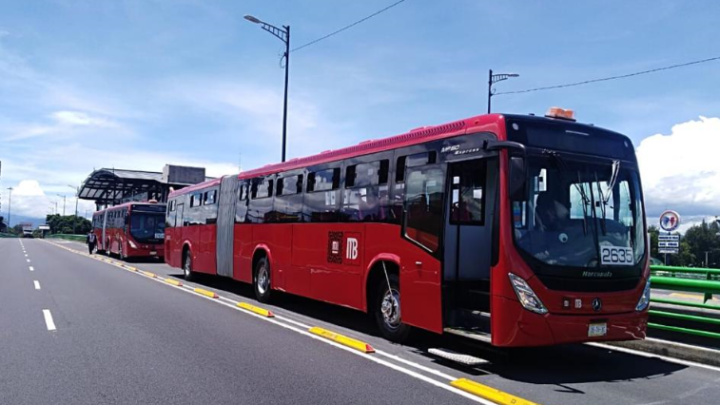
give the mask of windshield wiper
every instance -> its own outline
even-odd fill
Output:
[[[597,187],[599,199],[598,203],[599,203],[602,216],[601,221],[601,229],[604,237],[607,233],[606,226],[606,205],[611,195],[609,191],[607,197],[603,196],[603,194],[597,174],[597,170],[594,173],[596,187]],[[609,190],[613,190],[610,187]]]
[[[561,183],[565,185],[565,180],[564,173],[569,171],[565,162],[558,152],[545,149],[542,153],[550,156],[552,164],[554,165]],[[588,231],[587,226],[587,206],[591,203],[580,182],[580,175],[578,171],[578,183],[572,183],[580,195],[583,201],[582,207],[583,211],[583,230],[585,236]]]
[[[619,177],[620,169],[620,160],[614,160],[612,164],[611,172],[611,176],[608,182],[608,190],[612,190],[616,184]],[[608,193],[607,197],[603,201],[606,205],[612,193]]]

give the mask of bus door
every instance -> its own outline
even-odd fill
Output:
[[[222,179],[219,194],[219,203],[217,223],[216,246],[216,252],[217,274],[221,276],[232,277],[233,273],[234,227],[235,223],[236,207],[238,184],[238,179],[236,175],[227,176]]]
[[[184,235],[183,235],[185,223],[184,222],[184,203],[177,203],[176,209],[176,213],[175,222],[173,230],[172,250],[177,253],[179,267],[183,267],[184,263],[182,263],[182,251],[184,240]],[[168,254],[166,251],[166,255]]]
[[[497,158],[480,158],[448,163],[447,202],[444,235],[444,300],[449,322],[452,326],[462,326],[467,323],[478,326],[478,319],[468,322],[467,316],[482,316],[481,323],[486,325],[489,333],[490,293],[490,273],[493,251],[493,221],[495,214],[495,203],[497,164]]]

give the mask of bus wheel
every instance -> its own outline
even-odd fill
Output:
[[[184,258],[183,267],[184,276],[185,280],[190,281],[194,280],[194,273],[192,270],[192,262],[191,255],[190,251],[187,251]]]
[[[267,303],[270,301],[271,291],[271,275],[269,262],[266,257],[262,257],[256,264],[253,283],[256,297],[260,302]]]
[[[403,342],[407,340],[411,331],[411,326],[402,323],[401,314],[399,282],[397,276],[393,274],[389,274],[387,278],[382,277],[377,286],[373,310],[376,322],[381,333],[386,339],[396,342]]]

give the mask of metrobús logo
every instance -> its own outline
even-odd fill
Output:
[[[352,265],[361,265],[361,251],[360,251],[362,239],[361,238],[362,234],[358,232],[352,232],[330,231],[328,234],[328,242],[327,259],[328,263]]]

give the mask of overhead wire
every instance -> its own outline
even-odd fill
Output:
[[[570,83],[533,88],[521,90],[499,92],[493,94],[494,96],[501,95],[526,93],[540,91],[563,88],[579,86],[594,83],[622,79],[647,74],[684,67],[716,61],[720,60],[720,56],[714,57],[677,64],[626,74],[613,76]]]
[[[406,1],[407,0],[400,0],[361,19],[350,24],[346,26],[321,37],[304,44],[295,48],[291,49],[291,53],[305,48],[338,34],[351,28],[380,14],[389,10]]]

